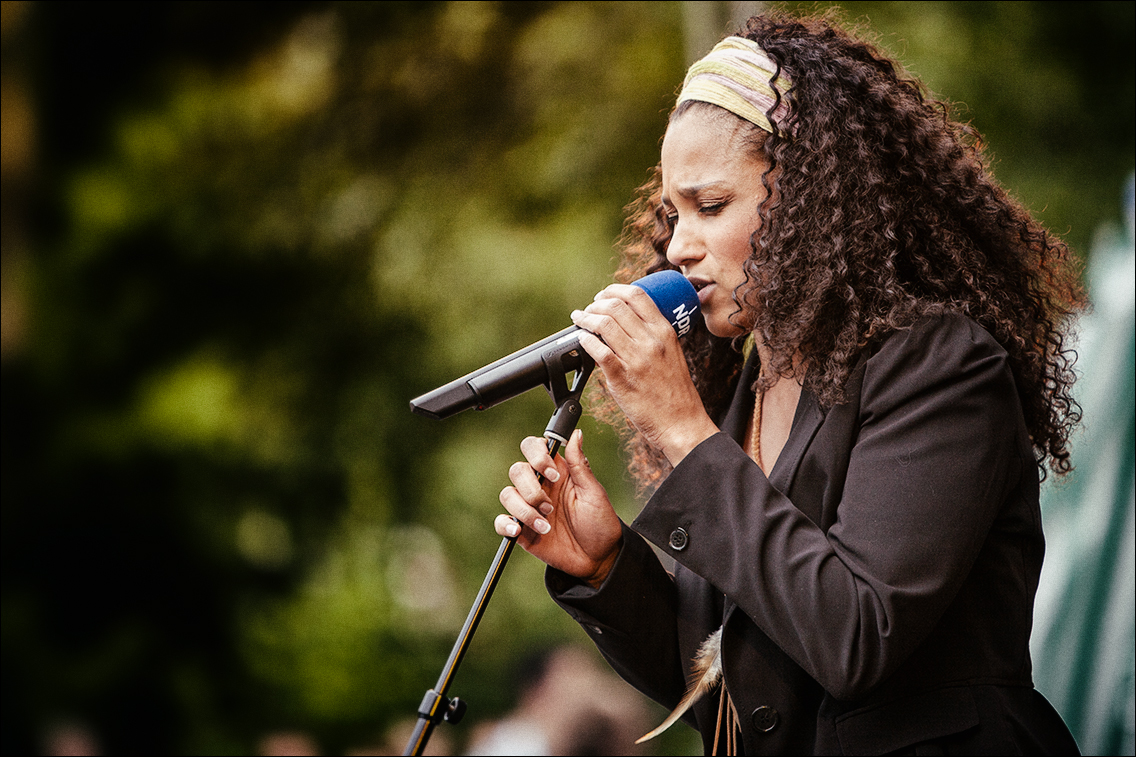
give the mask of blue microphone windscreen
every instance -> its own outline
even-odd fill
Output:
[[[694,317],[698,316],[700,312],[698,294],[692,284],[680,273],[674,270],[664,270],[646,276],[632,283],[648,293],[659,309],[670,321],[678,336],[682,336],[689,331]]]

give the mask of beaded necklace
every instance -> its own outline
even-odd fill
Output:
[[[762,389],[756,393],[751,427],[749,437],[749,453],[751,457],[758,465],[764,471],[761,452],[761,436],[763,409],[765,391]]]

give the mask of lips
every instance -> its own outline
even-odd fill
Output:
[[[698,293],[700,304],[705,304],[708,295],[707,288],[712,286],[713,282],[711,280],[699,277],[688,277],[688,280]]]

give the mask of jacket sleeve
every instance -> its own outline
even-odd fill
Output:
[[[1011,488],[1022,475],[1036,475],[1032,459],[1027,469],[1022,460],[1024,422],[1005,351],[981,327],[962,317],[945,317],[893,335],[865,363],[859,403],[858,432],[850,447],[846,478],[832,526],[824,531],[775,488],[732,438],[719,434],[705,441],[681,462],[648,503],[633,527],[728,596],[797,664],[838,699],[857,699],[869,693],[906,659],[941,617],[969,573]],[[668,547],[669,535],[680,526],[688,533],[681,552]]]
[[[611,573],[599,589],[595,589],[562,572],[550,567],[546,569],[546,586],[551,596],[585,631],[618,674],[646,695],[667,707],[675,707],[684,692],[685,680],[678,645],[677,618],[677,598],[674,580],[663,568],[658,558],[641,536],[624,524],[623,546]]]

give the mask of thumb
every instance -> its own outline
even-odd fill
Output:
[[[576,485],[587,489],[602,488],[591,469],[590,464],[582,448],[582,430],[576,429],[570,439],[565,451],[565,460],[568,465],[570,474]]]

